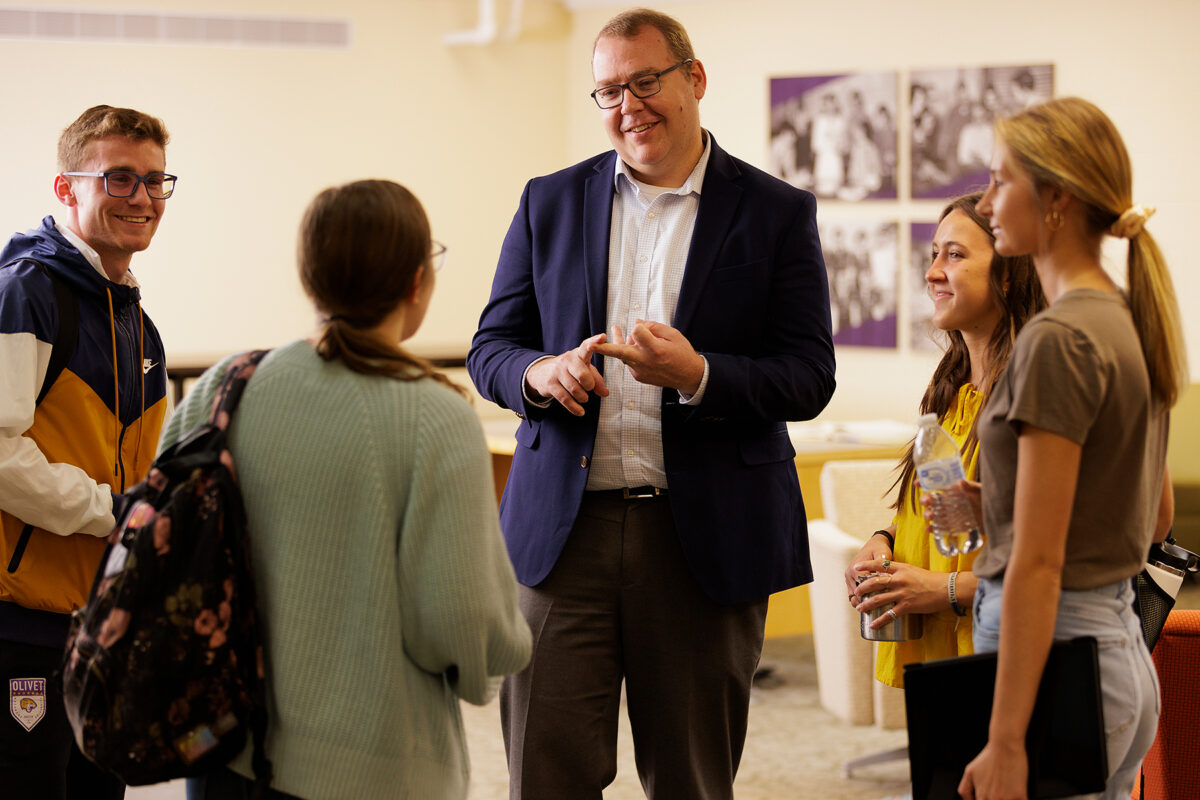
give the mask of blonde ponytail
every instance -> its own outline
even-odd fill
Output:
[[[1155,209],[1132,203],[1132,170],[1127,149],[1113,123],[1099,108],[1084,99],[1068,97],[1041,103],[994,124],[997,136],[1030,172],[1037,187],[1060,186],[1083,203],[1090,232],[1098,236],[1106,233],[1129,239],[1127,278],[1130,307],[1148,372],[1153,396],[1168,407],[1173,406],[1188,378],[1179,311],[1170,276],[1160,250],[1144,226]]]
[[[1169,408],[1174,405],[1188,379],[1185,347],[1181,333],[1180,315],[1173,284],[1160,250],[1150,233],[1143,230],[1130,237],[1127,264],[1127,280],[1130,308],[1138,333],[1154,396]]]

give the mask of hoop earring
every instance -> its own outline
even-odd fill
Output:
[[[1046,214],[1045,221],[1047,226],[1051,232],[1055,232],[1062,227],[1063,221],[1061,211],[1053,210]]]

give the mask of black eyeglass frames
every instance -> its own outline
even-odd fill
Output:
[[[624,91],[628,89],[636,98],[643,99],[653,96],[661,91],[661,77],[683,66],[693,63],[693,59],[686,59],[662,71],[639,76],[624,84],[614,84],[600,87],[589,94],[601,109],[610,109],[621,105],[623,101]]]
[[[130,170],[111,170],[102,172],[73,171],[61,173],[66,176],[91,177],[104,178],[105,188],[108,195],[115,198],[126,198],[134,195],[140,184],[145,184],[149,198],[155,199],[168,199],[173,193],[177,176],[160,172],[152,172],[142,176]]]

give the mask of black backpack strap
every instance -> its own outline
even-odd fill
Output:
[[[77,346],[79,322],[78,299],[74,292],[43,262],[23,256],[2,266],[7,267],[21,261],[30,261],[50,280],[53,288],[58,315],[58,326],[45,376],[34,405],[40,404],[67,365]]]
[[[252,736],[252,767],[255,777],[251,800],[261,800],[267,796],[273,777],[273,766],[266,754],[265,741],[268,722],[266,706],[266,688],[259,670],[261,641],[256,641],[255,646],[239,654],[239,660],[248,666],[248,674],[251,678],[250,690],[253,700],[249,723]],[[228,368],[214,397],[210,423],[223,432],[227,430],[249,379],[269,350],[258,350],[243,353],[235,358]],[[253,610],[256,628],[258,624],[258,612],[252,567],[247,557],[247,569],[242,576],[245,580],[237,589]],[[244,533],[240,545],[248,555],[249,547]]]
[[[271,350],[257,350],[243,353],[237,356],[229,366],[214,397],[210,419],[210,423],[222,430],[226,430],[239,403],[246,384],[258,365]]]
[[[252,764],[255,780],[251,795],[251,800],[262,800],[268,796],[273,778],[273,764],[266,755],[265,744],[265,735],[268,722],[265,701],[265,688],[259,680],[259,689],[255,691],[256,701],[251,714],[251,727],[253,747]]]

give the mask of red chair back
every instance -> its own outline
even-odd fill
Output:
[[[1153,653],[1161,687],[1161,713],[1156,738],[1143,763],[1145,800],[1171,800],[1200,799],[1200,610],[1175,610],[1170,613]],[[1136,788],[1133,799],[1140,800],[1141,796]]]

